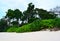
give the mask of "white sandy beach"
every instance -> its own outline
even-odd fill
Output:
[[[0,41],[60,41],[60,31],[55,31],[57,32],[53,31],[51,32],[49,31],[38,31],[36,32],[23,33],[4,33],[6,32],[0,33]]]

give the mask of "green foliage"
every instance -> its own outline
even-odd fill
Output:
[[[18,22],[16,21],[10,22],[14,25],[18,25]]]
[[[41,30],[40,21],[42,21],[38,19],[38,20],[35,21],[31,23],[18,28],[16,31],[17,32],[26,32],[37,31]]]
[[[38,31],[44,29],[50,29],[54,27],[54,19],[47,19],[45,20],[37,20],[32,23],[31,22],[31,27],[32,31]]]
[[[8,26],[6,21],[1,19],[0,22],[0,32],[5,32],[7,30]]]
[[[42,20],[38,20],[34,21],[33,23],[31,23],[30,27],[31,25],[31,30],[33,31],[37,31],[41,30],[41,28],[40,21]]]
[[[60,28],[60,18],[56,18],[55,21],[55,25],[54,23],[55,27],[56,27]]]
[[[18,28],[16,32],[26,32],[37,31],[41,30],[40,24],[40,20],[38,20],[34,21],[34,22],[23,26],[19,28]]]
[[[17,20],[23,16],[22,12],[18,9],[15,9],[14,11],[14,15]]]
[[[41,23],[41,27],[49,29],[54,27],[54,19],[49,19],[47,20],[42,20]]]
[[[47,10],[36,8],[35,10],[39,12],[37,13],[41,18],[42,19],[52,19],[56,18],[56,15],[54,13],[50,12],[47,11]]]
[[[28,9],[22,12],[18,9],[13,10],[9,9],[8,10],[5,17],[9,18],[7,19],[9,23],[10,26],[12,20],[13,18],[13,23],[12,23],[14,26],[14,19],[16,19],[17,23],[18,26],[19,24],[19,20],[23,21],[22,22],[21,26],[22,25],[24,24],[24,21],[27,21],[27,23],[31,23],[37,19],[39,16],[39,19],[54,19],[56,17],[54,13],[48,11],[43,9],[35,8],[35,5],[33,3],[29,3],[27,8]],[[37,15],[38,15],[38,16],[37,17]],[[16,22],[15,21],[15,23],[16,23]]]
[[[27,19],[29,24],[30,23],[32,22],[34,21],[31,21],[35,19],[34,14],[35,16],[34,10],[34,6],[35,8],[34,4],[30,3],[29,3],[27,8],[28,9],[23,12],[23,13],[26,21]],[[34,18],[33,19],[33,17],[34,17]]]
[[[42,20],[39,19],[31,23],[18,28],[14,27],[12,27],[6,31],[11,32],[9,31],[13,32],[25,32],[38,31],[44,29],[50,29],[54,27],[54,19]]]
[[[10,9],[7,9],[9,10],[5,13],[7,13],[6,16],[7,17],[10,19],[14,18],[14,11]]]
[[[16,31],[18,27],[19,26],[14,25],[16,26],[8,27],[10,28],[6,31],[9,32],[16,32]]]
[[[60,18],[55,18],[57,19],[52,19],[40,20],[41,19],[36,20],[33,22],[29,24],[27,24],[21,27],[17,27],[15,26],[11,27],[6,31],[11,32],[30,32],[35,31],[39,31],[43,29],[51,29],[55,27],[60,27]]]
[[[43,9],[39,9],[39,8],[34,8],[35,7],[34,4],[30,3],[28,4],[27,10],[23,11],[23,13],[19,9],[11,10],[11,9],[8,9],[8,11],[6,12],[5,20],[2,20],[0,21],[0,30],[2,32],[2,31],[6,31],[7,30],[7,32],[30,32],[30,31],[38,31],[43,29],[46,29],[47,28],[47,29],[53,28],[53,27],[60,27],[60,18],[56,18],[56,14],[52,12],[49,12],[49,11]],[[19,23],[22,21],[22,23],[20,24]],[[10,24],[12,24],[13,26],[11,27],[11,25]],[[15,21],[15,19],[17,20]],[[27,22],[25,23],[25,22]],[[7,25],[9,25],[7,26]],[[19,26],[21,26],[19,27]],[[37,16],[38,15],[38,16]],[[39,17],[39,18],[38,17]],[[56,18],[56,19],[55,18]],[[41,19],[41,20],[40,20]],[[6,21],[5,20],[6,20]],[[12,21],[12,22],[11,22]],[[7,24],[8,23],[8,24]],[[16,25],[17,25],[17,26]],[[7,29],[8,29],[8,30]]]
[[[32,22],[37,20],[39,18],[30,18],[28,22],[28,23],[32,23]]]
[[[31,32],[30,25],[30,24],[26,25],[25,25],[21,27],[20,27],[15,31],[17,32]]]

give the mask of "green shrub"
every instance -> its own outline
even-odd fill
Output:
[[[49,19],[47,20],[42,20],[41,23],[41,27],[43,27],[43,30],[45,28],[49,29],[54,27],[54,20],[53,19]]]
[[[16,32],[28,32],[35,31],[39,31],[41,29],[40,26],[40,20],[37,20],[29,24],[23,26],[19,28],[18,28]]]
[[[55,21],[55,27],[56,27],[60,28],[60,18],[56,18]]]
[[[20,27],[14,26],[10,27],[7,31],[8,32],[27,32],[38,31],[44,29],[50,29],[54,27],[56,22],[54,21],[57,21],[53,19],[43,20],[39,20],[39,19],[31,23]],[[57,25],[57,24],[56,23],[56,25]]]
[[[32,23],[31,23],[30,27],[31,25],[31,30],[33,31],[37,31],[41,30],[41,25],[40,24],[41,20],[37,20],[35,21]]]
[[[50,29],[54,27],[54,19],[49,19],[47,20],[37,20],[31,23],[18,28],[16,32],[25,32],[38,31],[44,29]]]
[[[20,27],[15,31],[17,32],[31,32],[30,25],[30,24],[26,25],[25,25],[21,27]]]
[[[10,27],[7,31],[8,32],[16,32],[16,31],[18,27],[19,26],[14,26]]]

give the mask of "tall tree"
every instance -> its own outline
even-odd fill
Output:
[[[9,9],[8,10],[6,16],[7,17],[8,17],[9,24],[11,24],[11,22],[12,18],[14,22],[14,19],[17,19],[17,23],[19,24],[19,19],[21,19],[23,15],[21,11],[18,9],[13,10]],[[13,22],[12,21],[12,23],[13,23]]]
[[[34,8],[35,6],[31,3],[29,3],[26,11],[23,12],[24,15],[27,21],[29,22],[30,19],[33,18],[35,13],[34,12]]]
[[[35,9],[37,14],[39,15],[41,19],[51,19],[55,18],[55,14],[52,13],[46,10],[37,8]]]
[[[6,16],[7,17],[10,19],[14,18],[14,11],[10,9],[7,9],[9,10],[5,13],[7,13]]]
[[[23,16],[22,12],[18,9],[15,9],[14,12],[14,16],[17,20],[17,21],[19,25],[19,18],[21,21],[22,16]]]
[[[23,14],[22,13],[19,9],[15,9],[14,12],[14,16],[17,20],[17,21],[22,18]]]
[[[5,17],[9,19],[7,19],[8,21],[10,26],[11,19],[14,19],[14,11],[10,9],[8,9],[7,13],[6,11],[6,16]]]
[[[3,19],[1,19],[0,22],[0,32],[5,32],[7,29],[8,28],[7,21],[6,21]]]

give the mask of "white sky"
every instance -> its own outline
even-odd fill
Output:
[[[28,3],[32,2],[35,6],[35,8],[42,8],[47,10],[51,10],[49,9],[53,8],[57,6],[60,6],[60,0],[0,0],[0,18],[1,18],[7,14],[5,12],[9,9],[16,9],[16,8],[21,10],[22,11],[26,10],[27,8]]]

